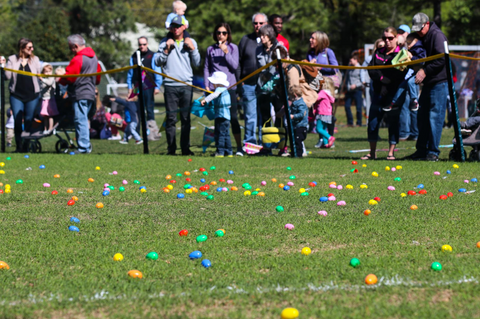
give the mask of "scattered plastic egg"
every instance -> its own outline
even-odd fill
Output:
[[[356,161],[352,161],[352,163],[351,161],[352,165],[356,165],[359,163]]]
[[[58,174],[56,174],[52,177],[56,178],[60,178],[60,175]]]
[[[386,188],[390,191],[395,191],[395,187],[393,186],[389,186]]]
[[[338,203],[337,201],[337,206],[345,206],[346,204],[346,202],[344,201],[339,201]]]
[[[370,201],[369,199],[369,203],[368,201],[369,205],[373,205],[371,206],[376,205],[379,203],[375,200],[373,199],[372,199]]]
[[[71,217],[70,220],[72,222],[76,223],[80,223],[80,220],[79,219],[75,217]]]
[[[465,188],[462,188],[458,189],[458,192],[466,193],[467,190]]]
[[[79,232],[79,228],[75,226],[69,226],[68,229],[69,231],[78,232]]]
[[[449,197],[453,197],[453,193],[452,192],[448,192],[447,195]]]
[[[143,274],[140,271],[136,270],[129,270],[131,271],[127,271],[129,272],[127,273],[129,277],[137,279],[141,279],[143,278]]]
[[[473,183],[478,183],[478,182],[477,178],[472,178],[471,181]]]
[[[98,165],[97,167],[96,165],[95,170],[100,170],[101,169]]]
[[[276,208],[275,208],[277,212],[283,212],[284,210],[285,209],[281,206],[276,206]]]
[[[211,267],[211,261],[207,259],[203,259],[205,260],[202,260],[201,265],[205,268],[207,268]]]
[[[227,180],[227,184],[233,184],[234,183],[233,180]]]
[[[104,204],[100,202],[99,202],[94,206],[98,209],[100,209],[104,208]]]
[[[346,184],[346,189],[353,189],[353,186],[349,184],[347,186]]]
[[[370,275],[367,275],[365,279],[365,283],[368,285],[373,285],[377,283],[378,281],[378,280],[377,276],[373,274],[368,274]]]
[[[443,253],[444,252],[451,252],[453,250],[451,246],[449,245],[442,245],[441,249]]]
[[[290,190],[290,186],[287,185],[283,187],[283,190],[286,191]]]
[[[440,175],[440,172],[436,171],[435,170],[434,175],[438,175],[436,176]]]
[[[299,311],[295,308],[288,307],[290,308],[285,308],[281,313],[281,319],[294,319],[299,317]]]
[[[440,195],[439,199],[444,200],[446,200],[448,198],[447,195]]]
[[[362,167],[365,168],[367,167],[367,164],[363,164]]]
[[[328,201],[335,201],[336,199],[336,197],[334,196],[329,196],[328,199]]]
[[[327,211],[323,210],[319,211],[318,210],[318,214],[322,216],[327,216],[328,215]]]
[[[294,183],[290,181],[286,184],[291,187],[294,186]]]
[[[39,169],[45,169],[45,165],[41,165],[40,164]]]
[[[401,170],[402,168],[403,167],[399,165],[397,166],[396,167],[397,170]]]
[[[374,171],[374,173],[373,171],[371,175],[374,177],[378,177],[378,173]]]
[[[50,193],[53,195],[58,195],[58,191],[54,190]]]
[[[408,195],[404,193],[401,193],[400,195],[401,197],[405,197]]]
[[[451,171],[449,170],[446,171],[447,174],[451,174]]]
[[[207,241],[208,238],[207,235],[200,235],[196,237],[197,244],[198,243]]]
[[[328,197],[324,196],[322,197],[320,197],[319,201],[322,202],[327,202],[328,201]]]
[[[73,200],[69,200],[67,203],[68,206],[73,206],[75,203],[75,201]]]
[[[459,165],[455,164],[454,163],[452,167],[456,169],[460,168],[459,167]]]
[[[285,224],[284,228],[289,230],[293,230],[294,229],[294,225],[289,223]]]
[[[425,195],[427,194],[427,191],[425,189],[421,189],[418,193],[418,194]]]
[[[251,192],[249,191],[245,191],[244,194],[244,196],[250,196],[251,194]]]
[[[329,187],[332,188],[336,189],[338,187],[334,184],[330,184]]]
[[[410,208],[412,210],[417,210],[418,208],[418,206],[416,205],[411,205]]]
[[[51,186],[49,183],[45,183],[44,182],[43,187],[48,188]]]
[[[10,269],[9,265],[6,263],[2,261],[0,261],[0,269],[6,269],[6,270]]]
[[[438,262],[433,262],[431,266],[431,269],[435,271],[441,271],[442,269],[442,265]]]
[[[278,182],[277,181],[277,179],[273,178],[270,180],[274,183]]]
[[[389,171],[392,169],[388,166],[386,166],[385,169],[385,171]]]
[[[113,175],[117,175],[119,173],[117,171],[113,171],[112,173]]]
[[[117,253],[113,256],[113,260],[116,261],[120,261],[124,259],[124,257],[121,253]]]
[[[352,258],[349,263],[349,265],[353,267],[354,268],[358,267],[361,264],[359,259],[357,258]]]
[[[365,184],[361,184],[360,187],[362,189],[366,189],[369,187]]]
[[[393,166],[391,169],[392,172],[395,172],[396,170],[395,166],[394,168]]]
[[[187,236],[188,234],[188,230],[184,229],[179,232],[179,236]]]
[[[464,180],[464,183],[469,183],[471,181],[467,180]]]
[[[301,254],[307,256],[310,254],[311,254],[311,249],[308,247],[304,247],[303,249],[302,247]]]
[[[232,191],[238,191],[238,188],[234,186],[229,189]]]
[[[370,214],[371,214],[371,210],[367,209],[362,213],[367,216]]]

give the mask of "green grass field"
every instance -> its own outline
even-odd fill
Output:
[[[479,176],[478,163],[458,163],[458,170],[451,166],[455,163],[446,161],[449,149],[444,149],[439,163],[400,161],[364,161],[353,167],[351,161],[366,153],[351,154],[347,150],[367,148],[366,128],[346,128],[340,123],[335,150],[315,150],[316,135],[309,135],[306,146],[313,153],[304,159],[269,157],[217,158],[199,154],[203,128],[194,119],[192,135],[194,157],[167,157],[165,140],[151,143],[151,155],[141,155],[143,146],[119,144],[115,141],[94,141],[94,154],[73,156],[54,153],[54,138],[42,139],[45,154],[31,154],[28,159],[21,154],[2,154],[0,161],[5,163],[0,183],[11,185],[11,193],[0,194],[1,238],[0,259],[10,266],[10,270],[0,270],[0,318],[279,318],[283,308],[294,307],[300,311],[300,318],[421,318],[480,317],[479,279],[480,233],[478,226],[479,192],[469,194],[459,193],[457,189],[477,190],[477,184],[463,182]],[[208,200],[199,193],[186,194],[184,199],[177,199],[177,194],[185,192],[185,171],[191,172],[192,185],[199,187],[201,178],[219,183],[208,190],[215,200]],[[198,249],[213,265],[207,269],[201,266],[201,260],[189,261],[188,254]],[[243,183],[260,188],[267,196],[244,196]],[[424,184],[428,194],[400,197],[420,183]],[[414,142],[399,144],[398,157],[413,153]],[[80,218],[79,233],[68,231],[71,216]],[[169,173],[177,182],[169,194],[161,190],[170,183],[165,178]],[[369,273],[378,276],[377,285],[367,286],[363,280]],[[126,273],[133,268],[142,271],[143,279],[130,279]],[[218,185],[239,187],[239,191],[215,192]],[[116,187],[109,196],[102,196],[104,182]],[[445,130],[441,144],[449,144],[454,132]],[[337,200],[321,203],[319,198],[333,192]],[[349,267],[350,258],[359,258],[362,264],[356,268]],[[430,270],[431,262],[440,262],[444,268],[440,271]],[[159,259],[154,261],[144,258],[151,251],[158,252]],[[277,184],[295,182],[289,191],[282,190]],[[203,233],[210,239],[203,243],[196,243],[195,238]],[[310,247],[313,251],[308,257],[299,253],[303,247]],[[73,194],[80,199],[74,206],[66,206]],[[328,188],[332,180],[345,188],[341,190]],[[221,228],[226,230],[225,237],[215,237],[214,232]],[[370,206],[368,201],[378,196],[381,200],[378,205]],[[441,252],[443,244],[451,245],[454,252]],[[385,170],[386,165],[403,167],[395,172]],[[300,196],[300,187],[309,188],[309,196]],[[439,196],[452,191],[453,197],[440,201]],[[112,257],[117,253],[123,254],[124,260],[116,262]],[[125,192],[118,191],[124,179],[128,181]],[[183,229],[190,231],[187,237],[179,237],[178,232]],[[234,180],[232,185],[219,182],[220,178]],[[283,229],[286,223],[294,224],[294,230]],[[208,177],[198,171],[201,167],[207,168]],[[146,194],[139,191],[139,185],[147,186]],[[285,207],[285,212],[275,212],[278,205]],[[105,204],[103,209],[94,208],[97,202]],[[328,216],[318,215],[319,210],[327,210]],[[364,209],[372,209],[369,217],[363,214]],[[313,188],[307,185],[313,180],[319,184]],[[339,200],[344,200],[347,206],[336,206]],[[387,145],[384,139],[378,146],[384,149]],[[381,129],[381,136],[386,138],[386,129]],[[44,188],[42,183],[51,183],[51,188]],[[388,186],[395,186],[395,191],[386,190]],[[408,209],[413,204],[418,206],[417,210]],[[369,188],[360,189],[364,182]]]

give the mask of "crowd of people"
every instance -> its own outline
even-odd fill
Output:
[[[288,63],[282,63],[289,100],[279,84],[279,70],[275,63],[255,75],[250,75],[277,58],[278,53],[283,60],[291,60],[288,53],[290,46],[288,40],[282,35],[283,21],[282,16],[257,13],[252,16],[253,32],[243,36],[237,47],[232,41],[231,29],[228,23],[218,23],[213,30],[213,44],[207,48],[203,72],[205,88],[214,93],[208,94],[202,104],[212,103],[215,109],[215,128],[216,156],[243,156],[246,144],[262,144],[262,128],[267,124],[286,129],[290,120],[293,132],[285,134],[285,142],[289,137],[294,139],[295,151],[283,146],[278,154],[284,156],[307,156],[303,141],[312,129],[320,136],[316,148],[331,148],[335,146],[333,106],[336,94],[344,87],[347,126],[354,126],[354,118],[350,109],[353,101],[356,107],[356,126],[363,126],[364,91],[368,116],[367,133],[371,151],[361,159],[368,160],[375,159],[379,128],[383,120],[387,123],[389,147],[387,160],[396,160],[394,150],[399,141],[416,140],[416,151],[409,159],[437,161],[447,101],[447,78],[444,57],[409,67],[394,67],[386,69],[347,70],[344,80],[338,69]],[[32,77],[12,72],[5,73],[10,83],[10,98],[17,151],[25,152],[25,144],[21,138],[22,130],[29,131],[34,112],[41,98],[41,115],[45,118],[44,135],[52,134],[54,117],[59,113],[54,97],[56,85],[66,86],[75,113],[74,122],[79,153],[91,153],[90,132],[94,126],[99,130],[108,123],[116,123],[125,133],[123,139],[116,131],[111,138],[126,144],[131,135],[139,145],[143,142],[139,134],[139,109],[134,87],[139,76],[137,69],[131,69],[127,75],[128,95],[125,99],[109,97],[100,102],[95,86],[101,81],[99,76],[55,78]],[[147,37],[138,37],[139,62],[136,51],[130,59],[130,65],[140,64],[157,72],[169,75],[164,79],[156,73],[146,72],[141,77],[150,79],[150,85],[144,86],[144,101],[148,121],[154,121],[154,99],[163,83],[166,113],[165,127],[168,155],[175,155],[177,150],[176,135],[177,115],[181,123],[180,149],[182,155],[192,155],[190,141],[193,69],[200,66],[201,56],[196,41],[187,31],[189,23],[185,16],[187,6],[183,1],[176,0],[165,24],[169,32],[160,42],[158,52],[150,51]],[[397,28],[389,27],[383,30],[381,39],[376,40],[373,55],[363,65],[391,65],[444,53],[443,43],[447,39],[440,29],[423,12],[413,16],[412,28],[404,24]],[[95,53],[80,35],[70,35],[67,40],[70,49],[75,55],[64,71],[56,69],[55,74],[88,74],[101,71]],[[54,72],[51,65],[42,63],[33,53],[33,41],[23,38],[18,43],[19,52],[8,57],[7,68],[40,74],[50,75]],[[326,32],[316,31],[311,33],[308,50],[304,61],[323,65],[338,66],[338,62]],[[125,106],[127,121],[115,118],[105,121],[105,107],[111,101]],[[244,135],[242,139],[238,112],[242,107],[244,115]],[[360,57],[354,52],[348,65],[360,67]],[[271,155],[273,151],[265,146],[259,154]],[[233,146],[230,140],[230,126],[235,142]],[[286,117],[286,103],[289,107],[290,118]],[[419,84],[423,84],[422,94],[418,94]],[[238,81],[247,77],[243,82],[235,86]]]

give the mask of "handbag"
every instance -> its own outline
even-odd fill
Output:
[[[261,131],[262,133],[262,143],[264,148],[273,149],[277,148],[279,149],[283,149],[285,145],[286,131],[283,125],[283,121],[281,121],[281,128],[275,127],[266,127],[266,124],[273,119],[271,117],[263,126]]]
[[[333,80],[334,86],[337,89],[339,89],[342,83],[343,76],[339,69],[335,69],[335,74],[333,75],[324,75],[325,77],[329,77]],[[328,56],[328,51],[329,49],[327,47],[326,53],[328,64],[329,66],[330,64]]]

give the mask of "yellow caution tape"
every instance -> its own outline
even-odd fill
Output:
[[[461,59],[467,60],[480,61],[480,58],[467,57],[465,56],[454,54],[450,54],[451,59],[452,58]]]
[[[5,71],[7,71],[15,73],[29,76],[44,77],[68,78],[77,77],[88,77],[100,75],[116,73],[130,70],[135,68],[138,66],[126,66],[128,67],[124,67],[117,69],[106,71],[94,73],[86,74],[80,74],[58,75],[54,75],[36,74],[34,73],[17,70],[6,68],[5,67]]]
[[[168,78],[172,80],[186,85],[197,89],[208,93],[214,93],[212,92],[204,89],[200,87],[195,86],[182,81],[169,76],[163,73],[157,72],[149,68],[142,66],[141,67],[142,69],[152,73],[160,75],[166,78]]]
[[[232,85],[227,89],[229,89],[238,85],[241,83],[242,83],[251,77],[261,72],[265,69],[271,66],[276,63],[276,60],[275,60],[258,69],[252,73],[247,76],[236,83]]]

